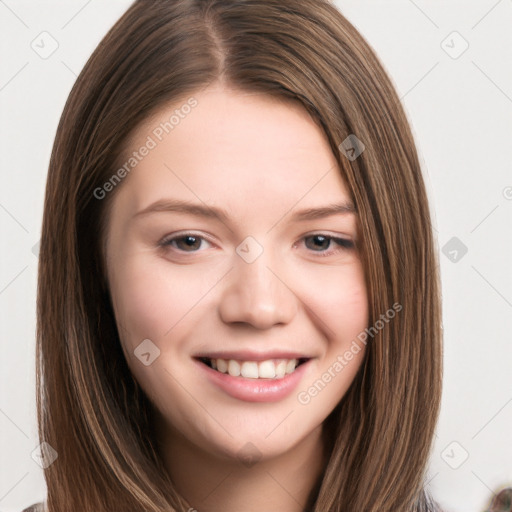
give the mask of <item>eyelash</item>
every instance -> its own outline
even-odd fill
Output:
[[[339,247],[339,249],[334,251],[311,251],[317,254],[321,257],[326,257],[344,250],[350,250],[354,248],[354,242],[350,240],[332,236],[321,233],[316,233],[305,236],[301,240],[309,239],[307,238],[321,237],[329,241],[335,242]],[[162,240],[158,245],[163,248],[171,246],[172,242],[190,237],[193,237],[197,239],[209,241],[208,239],[194,233],[184,233],[177,236],[167,237]],[[201,251],[185,251],[177,250],[185,254],[190,253],[199,252]]]

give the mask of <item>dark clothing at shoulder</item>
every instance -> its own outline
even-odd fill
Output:
[[[27,508],[26,508],[21,512],[45,512],[44,509],[44,502],[38,502],[40,503],[36,503]]]

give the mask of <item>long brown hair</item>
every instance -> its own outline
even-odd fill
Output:
[[[112,28],[93,53],[73,87],[60,120],[48,172],[40,249],[37,312],[37,403],[40,440],[48,443],[59,456],[45,471],[49,512],[186,511],[189,506],[174,488],[154,443],[149,402],[128,369],[122,352],[106,279],[103,244],[109,206],[120,184],[102,200],[94,192],[115,174],[121,150],[133,129],[164,104],[177,102],[217,81],[243,91],[258,92],[301,103],[325,133],[357,209],[371,326],[394,304],[402,305],[401,313],[369,340],[364,362],[351,387],[328,418],[330,456],[323,478],[311,493],[310,508],[313,512],[340,511],[421,511],[436,510],[425,489],[425,476],[440,405],[442,369],[442,335],[437,250],[433,236],[427,196],[413,137],[395,89],[369,44],[328,0],[136,0]],[[349,158],[340,145],[352,134],[365,145],[358,158]]]

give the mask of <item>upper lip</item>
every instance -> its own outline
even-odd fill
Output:
[[[285,350],[276,350],[264,352],[245,350],[238,350],[234,351],[226,351],[204,352],[195,355],[194,357],[199,359],[201,358],[230,360],[253,361],[262,361],[274,359],[310,359],[311,357],[295,351]]]

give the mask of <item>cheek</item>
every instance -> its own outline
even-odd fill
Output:
[[[364,360],[366,345],[357,341],[357,337],[368,325],[368,308],[367,291],[362,268],[358,262],[317,277],[315,288],[309,288],[310,307],[318,327],[324,334],[326,339],[324,350],[315,366],[314,376],[306,380],[297,397],[298,402],[305,407],[311,417],[326,417],[346,394]]]
[[[194,307],[203,294],[201,280],[192,277],[192,272],[184,267],[172,269],[166,260],[160,261],[147,253],[140,252],[126,257],[110,275],[110,284],[116,320],[123,352],[132,373],[153,403],[158,403],[161,399],[160,394],[169,387],[163,383],[171,379],[165,372],[162,363],[169,360],[170,351],[174,360],[179,359],[185,352],[182,341],[194,320]],[[159,354],[148,367],[139,359],[141,352],[140,346],[149,347],[152,355]]]
[[[326,336],[334,343],[343,345],[349,342],[360,332],[367,327],[368,317],[368,300],[364,274],[360,262],[353,263],[337,270],[323,273],[314,277],[308,276],[308,289],[309,305],[315,314],[323,324]],[[315,282],[315,286],[310,285]]]
[[[155,267],[151,265],[144,265],[143,258],[132,258],[124,261],[116,270],[110,281],[116,318],[122,340],[127,347],[132,349],[144,339],[148,338],[156,341],[165,330],[169,329],[172,318],[173,304],[172,295],[165,291],[162,281]]]
[[[215,271],[207,274],[196,269],[191,265],[174,265],[162,258],[158,258],[148,253],[141,252],[125,259],[113,274],[110,282],[118,325],[124,333],[120,332],[124,345],[133,350],[143,339],[150,339],[163,351],[170,348],[166,340],[173,337],[173,349],[179,349],[179,341],[191,326],[195,324],[201,307],[201,300],[214,285],[216,281]]]

